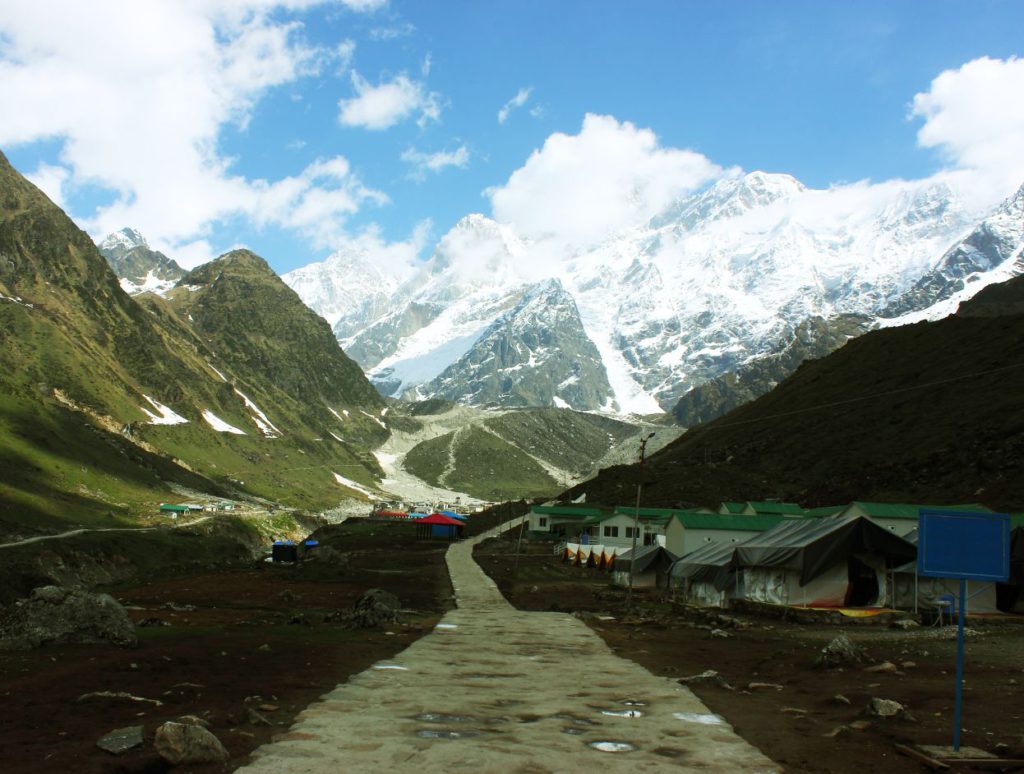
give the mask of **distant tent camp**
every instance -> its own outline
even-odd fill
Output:
[[[633,580],[633,587],[638,588],[644,588],[663,587],[667,585],[669,569],[677,561],[678,557],[667,549],[657,544],[653,544],[646,546],[638,546],[635,557],[631,563],[628,553],[615,559],[612,567],[613,575],[613,582],[621,586],[628,586],[630,573],[632,564]]]
[[[446,537],[452,540],[461,539],[464,526],[462,522],[435,512],[434,514],[416,520],[417,537]]]
[[[744,599],[774,604],[820,607],[868,607],[886,604],[888,597],[887,569],[916,559],[916,546],[865,517],[838,517],[785,521],[759,535],[734,546],[733,563],[742,575],[742,595]]]

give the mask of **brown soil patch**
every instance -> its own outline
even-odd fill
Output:
[[[294,566],[260,563],[246,569],[219,571],[110,589],[139,624],[140,645],[136,650],[97,646],[49,646],[30,652],[0,652],[0,744],[3,772],[161,772],[169,768],[153,750],[152,735],[159,724],[190,713],[204,718],[232,755],[227,765],[177,766],[175,772],[229,771],[244,762],[253,749],[287,730],[297,713],[351,675],[392,656],[426,632],[451,605],[451,591],[443,559],[447,542],[415,539],[412,525],[362,523],[329,528],[320,538],[348,557],[350,564],[342,573],[316,562]],[[401,623],[378,630],[353,630],[323,619],[327,613],[350,608],[367,589],[375,587],[395,593],[405,609]],[[143,724],[147,743],[138,750],[115,756],[96,748],[96,741],[115,728]],[[97,691],[123,692],[160,701],[162,705],[111,700],[77,703],[78,696]],[[267,719],[269,726],[249,712],[250,708]]]
[[[919,772],[922,765],[896,752],[895,744],[951,745],[955,682],[955,628],[920,627],[906,631],[871,624],[803,624],[749,614],[708,615],[674,604],[663,592],[637,591],[632,612],[627,610],[625,591],[612,587],[607,573],[561,564],[549,543],[524,543],[516,572],[515,541],[489,541],[477,549],[476,559],[519,609],[576,611],[619,655],[636,661],[658,675],[680,679],[714,669],[732,689],[710,680],[689,686],[712,711],[725,717],[738,733],[790,772]],[[978,633],[967,638],[962,744],[1017,758],[1024,757],[1024,661],[1024,629],[1019,618],[1000,623],[970,620],[967,626]],[[867,651],[868,662],[839,669],[822,669],[813,664],[821,648],[842,632]],[[911,718],[880,719],[866,713],[872,697],[896,700],[908,708]],[[895,672],[867,672],[864,667],[889,660],[898,668]],[[750,683],[771,683],[782,687],[750,687]]]

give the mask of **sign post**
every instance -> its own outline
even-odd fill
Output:
[[[955,704],[953,726],[953,748],[957,753],[960,748],[964,662],[964,627],[966,612],[967,580],[972,579],[994,582],[1005,582],[1009,576],[1010,538],[1010,522],[1008,514],[922,509],[919,514],[918,575],[959,580]]]

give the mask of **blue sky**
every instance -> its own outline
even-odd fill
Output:
[[[399,0],[229,0],[70,3],[0,0],[0,149],[96,237],[121,226],[136,226],[156,245],[189,266],[236,245],[250,246],[282,273],[355,243],[375,255],[425,256],[436,239],[470,211],[530,222],[523,198],[542,208],[546,181],[558,174],[561,145],[544,143],[560,133],[588,150],[573,153],[570,169],[609,167],[614,181],[636,182],[614,163],[650,169],[640,186],[682,195],[734,169],[785,172],[816,188],[860,180],[916,179],[959,168],[999,170],[1004,177],[987,184],[995,200],[1024,165],[995,163],[1023,145],[1024,2],[639,2],[583,1],[403,2]],[[584,127],[587,114],[608,117],[600,134]],[[521,196],[501,198],[517,174]],[[641,207],[620,221],[650,213]],[[603,141],[620,143],[605,155]]]

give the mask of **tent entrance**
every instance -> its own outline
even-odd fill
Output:
[[[875,569],[855,556],[849,556],[848,561],[848,577],[849,583],[845,603],[845,607],[864,607],[876,604],[879,596],[879,586],[878,577]]]

